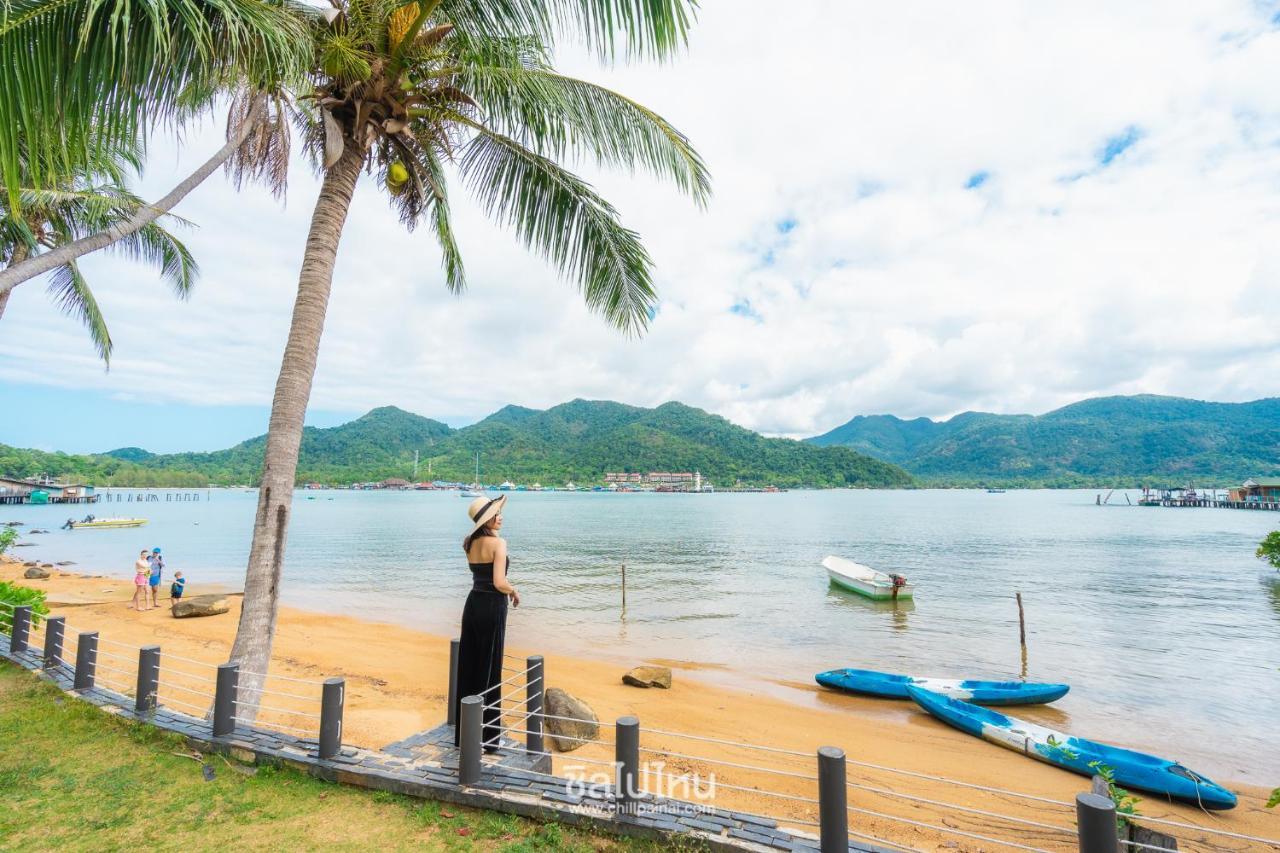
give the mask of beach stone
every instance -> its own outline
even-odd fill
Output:
[[[569,752],[582,746],[585,740],[596,740],[599,735],[598,717],[587,703],[560,688],[551,688],[546,691],[544,698],[544,712],[553,717],[545,719],[546,730],[552,743],[559,752]],[[554,719],[554,717],[571,717],[577,720]]]
[[[216,594],[192,596],[173,605],[172,611],[173,617],[180,618],[199,617],[223,614],[228,613],[229,607],[225,596]]]
[[[40,564],[36,561],[27,561],[22,564],[25,567],[34,567]]]
[[[633,686],[645,688],[655,687],[665,689],[670,689],[672,681],[672,674],[670,668],[661,666],[639,666],[632,669],[622,676],[623,683]]]
[[[73,561],[60,561],[55,564],[61,566],[68,566],[77,564]]]
[[[30,566],[24,573],[24,578],[29,579],[45,579],[49,578],[50,574],[46,569],[38,566]]]
[[[46,534],[50,531],[42,529],[33,529],[28,531],[28,535],[41,534]]]

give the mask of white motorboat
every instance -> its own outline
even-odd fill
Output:
[[[848,559],[835,556],[828,556],[821,561],[832,582],[845,589],[875,600],[913,599],[914,587],[903,575],[884,573]]]

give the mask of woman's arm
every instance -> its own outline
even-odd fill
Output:
[[[504,540],[498,538],[494,548],[494,557],[493,584],[498,591],[508,595],[515,595],[515,589],[508,581],[506,575],[507,557],[508,559],[507,546]]]

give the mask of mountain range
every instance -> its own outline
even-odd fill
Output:
[[[792,439],[767,438],[707,412],[672,401],[650,410],[607,401],[575,400],[543,411],[509,405],[475,424],[460,429],[393,407],[378,408],[351,422],[332,428],[306,428],[301,445],[297,481],[336,484],[398,478],[412,479],[415,450],[418,455],[418,478],[470,483],[474,478],[475,456],[479,454],[482,482],[599,483],[606,472],[699,471],[714,486],[845,487],[887,487],[912,485],[912,478],[902,469],[845,447],[822,447]],[[257,483],[266,437],[259,436],[222,451],[157,455],[133,446],[86,457],[0,447],[0,474],[27,476],[43,473],[117,485],[197,486]]]
[[[419,458],[418,478],[471,482],[478,452],[483,482],[598,483],[606,472],[698,471],[715,486],[900,487],[918,485],[1050,486],[1235,485],[1247,478],[1280,476],[1280,397],[1236,404],[1147,395],[1088,399],[1038,416],[966,412],[942,421],[886,415],[859,416],[828,432],[803,441],[765,437],[706,412],[673,401],[651,409],[604,401],[575,400],[543,411],[508,405],[475,424],[459,429],[388,405],[338,427],[303,431],[298,482],[349,483],[397,477],[412,480],[415,450]],[[173,486],[256,483],[261,467],[265,435],[221,451],[156,455],[135,446],[83,457],[0,446],[0,476],[48,474],[103,484]]]
[[[823,447],[844,446],[905,468],[924,484],[971,485],[1182,485],[1191,480],[1201,485],[1235,485],[1250,477],[1280,475],[1280,397],[1244,403],[1221,403],[1152,395],[1090,398],[1038,416],[964,412],[942,422],[923,418],[906,420],[890,415],[859,416],[809,442]]]

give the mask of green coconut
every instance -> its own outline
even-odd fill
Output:
[[[393,162],[388,169],[386,177],[386,185],[390,191],[397,194],[403,191],[407,184],[409,179],[409,171],[403,163],[399,162]]]

